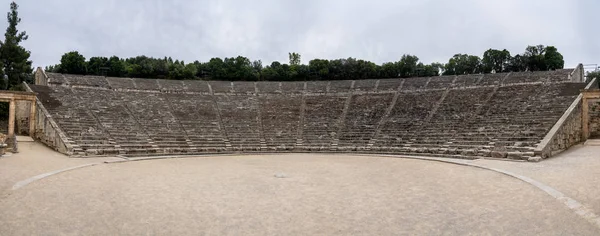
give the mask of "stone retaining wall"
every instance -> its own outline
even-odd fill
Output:
[[[590,138],[600,138],[600,101],[590,101],[589,104],[589,120]]]
[[[549,140],[544,139],[535,151],[535,153],[543,158],[547,158],[557,154],[569,148],[582,141],[582,96],[580,95],[567,111],[564,116],[560,119],[550,132],[551,135]]]
[[[36,104],[35,134],[32,137],[39,140],[43,143],[61,153],[68,155],[73,155],[73,147],[68,140],[68,139],[53,119],[42,103],[37,99]],[[31,92],[32,91],[27,84],[24,84],[27,91]]]

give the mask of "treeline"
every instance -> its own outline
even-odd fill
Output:
[[[20,23],[21,19],[18,15],[18,5],[14,2],[10,2],[10,10],[7,15],[8,26],[4,35],[5,37],[3,41],[0,41],[0,90],[23,90],[22,85],[23,82],[31,82],[33,77],[32,74],[32,63],[29,59],[31,53],[19,44],[29,38],[25,31],[20,32],[16,27]],[[0,120],[4,120],[8,119],[9,113],[9,104],[4,102],[0,102]]]
[[[329,60],[323,59],[314,59],[305,64],[301,64],[301,55],[297,53],[289,53],[289,63],[273,62],[265,67],[259,59],[254,61],[242,56],[227,58],[213,58],[206,62],[195,61],[190,63],[170,58],[156,58],[141,56],[130,58],[108,57],[92,57],[88,60],[77,51],[65,53],[61,58],[60,64],[53,66],[46,67],[46,71],[71,74],[102,75],[116,77],[151,78],[170,79],[194,79],[264,81],[317,80],[364,79],[376,78],[425,77],[444,75],[475,74],[479,73],[553,70],[564,68],[564,62],[563,57],[554,46],[537,45],[527,47],[524,53],[513,56],[506,50],[490,49],[484,52],[482,57],[465,54],[456,54],[445,63],[437,63],[425,64],[419,61],[419,57],[412,55],[403,55],[397,62],[388,62],[378,65],[372,62],[353,58]]]

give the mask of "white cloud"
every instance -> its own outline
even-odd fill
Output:
[[[380,63],[399,59],[404,52],[417,55],[425,62],[444,62],[455,53],[466,53],[480,55],[488,48],[506,48],[513,54],[520,53],[530,44],[556,45],[565,58],[567,66],[575,66],[578,62],[595,63],[599,61],[600,47],[595,22],[595,15],[600,3],[594,0],[527,0],[454,0],[384,0],[376,1],[336,0],[324,1],[312,0],[304,1],[258,0],[254,1],[216,0],[195,1],[191,0],[170,1],[152,0],[145,1],[125,0],[91,1],[61,0],[20,1],[20,16],[24,19],[19,28],[28,32],[30,39],[23,44],[31,51],[34,65],[43,66],[58,63],[61,55],[69,50],[78,50],[87,57],[116,55],[123,57],[142,55],[158,57],[169,56],[189,62],[196,60],[206,61],[212,57],[246,56],[252,59],[262,59],[265,65],[274,60],[287,61],[287,53],[294,51],[302,54],[304,63],[313,58],[336,58],[355,57]],[[9,4],[0,4],[0,12],[7,12]],[[6,27],[5,21],[0,27]]]

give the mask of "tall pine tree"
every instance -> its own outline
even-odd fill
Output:
[[[2,66],[3,78],[5,74],[8,78],[8,89],[18,89],[23,81],[29,81],[32,77],[32,62],[29,60],[30,56],[30,52],[20,45],[21,42],[28,39],[28,37],[25,31],[21,32],[18,31],[17,26],[21,20],[18,15],[18,6],[15,2],[11,2],[10,6],[10,10],[7,15],[7,18],[9,25],[6,30],[4,42],[0,42],[0,62]]]

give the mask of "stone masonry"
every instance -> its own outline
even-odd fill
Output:
[[[600,138],[600,101],[590,101],[589,104],[589,120],[590,138]]]
[[[527,160],[534,155],[537,146],[577,97],[586,84],[568,81],[572,70],[553,71],[395,79],[289,82],[176,81],[85,76],[44,73],[46,85],[30,85],[30,89],[35,92],[45,112],[39,112],[38,125],[44,124],[51,132],[45,132],[43,127],[38,127],[38,131],[50,146],[58,144],[63,152],[88,156],[105,155],[154,155],[175,153],[184,154],[247,152],[360,152],[405,154],[465,158],[490,157]],[[565,135],[558,135],[555,139],[572,139],[571,131],[565,131]],[[576,127],[576,120],[566,122],[565,128]],[[552,142],[558,149],[561,142]]]

